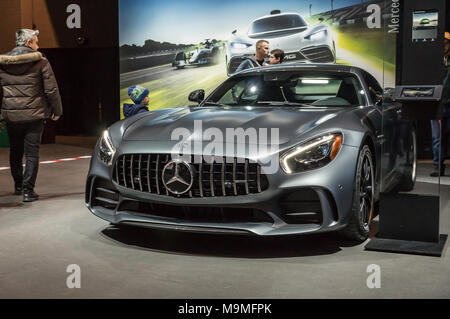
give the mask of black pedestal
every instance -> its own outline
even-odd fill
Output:
[[[439,235],[439,197],[411,194],[381,194],[380,201],[379,232],[365,247],[366,250],[435,256],[441,257],[448,235]]]
[[[441,257],[447,239],[447,235],[442,234],[444,235],[440,235],[440,239],[438,243],[428,242],[401,240],[389,239],[374,237],[365,247],[366,250],[373,251],[410,254],[432,256],[437,257]]]

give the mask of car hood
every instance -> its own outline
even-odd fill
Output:
[[[258,133],[260,128],[266,128],[268,140],[271,140],[271,129],[279,129],[279,144],[283,144],[313,129],[341,116],[346,113],[350,112],[355,108],[345,107],[340,108],[310,107],[184,107],[154,111],[132,123],[125,131],[123,135],[123,141],[162,141],[179,140],[178,133],[173,140],[172,135],[176,129],[187,129],[191,133],[190,141],[209,141],[209,139],[204,139],[202,133],[211,128],[219,129],[225,138],[227,128],[235,129],[240,128],[245,130],[254,128]]]

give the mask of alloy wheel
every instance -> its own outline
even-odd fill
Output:
[[[373,175],[374,173],[372,161],[370,153],[366,153],[363,159],[360,177],[360,184],[359,182],[360,190],[360,203],[359,210],[360,218],[363,229],[367,232],[369,231],[369,226],[373,216],[374,196],[374,179]]]

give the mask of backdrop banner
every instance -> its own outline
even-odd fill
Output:
[[[284,63],[333,63],[356,66],[364,69],[373,75],[383,87],[395,87],[396,36],[399,31],[399,0],[373,1],[351,0],[311,0],[307,1],[287,0],[277,4],[268,0],[227,0],[219,2],[204,0],[183,1],[179,0],[156,1],[150,0],[119,0],[121,90],[120,95],[121,105],[131,102],[128,95],[128,86],[139,85],[150,90],[150,110],[192,104],[188,100],[189,93],[196,89],[203,89],[209,93],[236,70],[240,58],[254,54],[256,41],[263,39],[268,41],[270,49],[282,49],[286,55]]]

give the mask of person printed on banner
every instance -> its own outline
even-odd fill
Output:
[[[235,73],[248,69],[255,67],[263,66],[266,65],[265,60],[269,53],[269,42],[266,40],[260,40],[256,42],[256,51],[254,56],[246,57],[245,58],[243,62],[239,65],[235,72]]]
[[[280,49],[274,49],[273,51],[272,49],[269,59],[269,64],[272,65],[280,64],[283,62],[285,55],[284,51]]]

